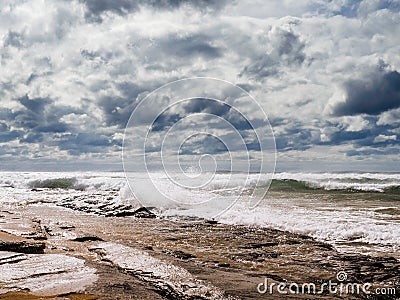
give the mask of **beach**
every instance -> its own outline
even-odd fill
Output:
[[[32,243],[31,247],[13,248],[11,252],[5,252],[6,248],[2,248],[0,299],[38,299],[42,297],[69,299],[278,299],[282,298],[311,299],[308,294],[278,294],[260,293],[256,287],[266,280],[271,283],[287,282],[304,283],[313,282],[317,285],[330,280],[337,282],[336,276],[339,271],[345,271],[349,281],[360,283],[370,282],[374,287],[395,286],[398,294],[400,276],[398,260],[388,257],[375,257],[357,254],[339,253],[331,245],[317,241],[307,236],[271,229],[239,225],[226,225],[207,220],[175,221],[156,218],[108,217],[84,213],[44,203],[35,203],[1,209],[0,240],[11,247],[17,242]],[[312,296],[313,299],[363,299],[367,295],[333,295],[326,292]],[[24,251],[22,259],[12,258],[18,250]],[[395,296],[377,296],[372,299],[395,299]],[[4,253],[8,253],[8,263]]]
[[[396,190],[398,174],[277,174],[264,201],[250,212],[240,202],[220,216],[207,217],[207,205],[197,211],[181,207],[143,208],[132,196],[125,184],[123,173],[45,173],[35,172],[15,173],[2,173],[0,212],[0,299],[287,299],[397,299],[400,277],[398,247],[398,195],[391,191]],[[186,190],[173,190],[177,198],[219,197],[220,203],[225,204],[235,193],[243,175],[239,173],[230,187],[226,183],[227,174],[216,175],[217,183],[212,189],[194,193]],[[345,185],[343,190],[326,188],[332,186]],[[163,177],[158,179],[168,188]],[[376,294],[383,289],[386,294]]]

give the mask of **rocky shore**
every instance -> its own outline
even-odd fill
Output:
[[[394,257],[370,256],[353,253],[340,253],[332,246],[315,240],[309,237],[282,231],[256,227],[224,225],[205,220],[170,220],[155,218],[139,218],[131,216],[110,217],[84,213],[43,203],[26,205],[14,205],[0,208],[0,299],[396,299],[396,295],[380,295],[371,292],[379,288],[393,288],[400,296],[400,278],[399,261]],[[292,284],[314,283],[318,293],[328,281],[338,284],[343,283],[369,284],[371,293],[332,293],[325,289],[320,293],[314,294],[311,286],[296,294],[296,286]],[[276,286],[272,293],[266,288],[266,284]],[[277,284],[282,284],[282,292],[276,290]],[[338,273],[346,277],[339,277]]]

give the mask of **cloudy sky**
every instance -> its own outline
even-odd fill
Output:
[[[187,1],[177,0],[2,0],[0,6],[0,169],[74,170],[79,169],[119,170],[121,166],[121,152],[124,129],[135,106],[153,90],[171,81],[191,77],[211,77],[226,80],[242,87],[260,103],[267,114],[275,135],[279,170],[342,170],[397,171],[400,166],[400,0],[330,0],[271,0],[226,1],[216,0]],[[187,102],[179,110],[161,115],[154,129],[154,133],[184,117],[182,112],[213,113],[219,116],[229,115],[223,105],[192,100],[190,110]],[[202,145],[210,145],[206,137],[192,140],[193,149],[185,149],[185,154],[223,152],[222,145],[201,149]]]

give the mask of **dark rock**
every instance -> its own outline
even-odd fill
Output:
[[[153,251],[154,250],[152,246],[144,246],[144,249],[147,250]]]
[[[264,257],[269,258],[278,258],[279,256],[280,255],[276,252],[270,251],[272,252],[268,252],[264,254]]]
[[[301,244],[301,242],[296,240],[289,240],[285,242],[286,244],[291,245],[296,245]]]
[[[156,218],[156,215],[149,210],[149,209],[145,207],[141,207],[133,211],[129,210],[126,210],[113,214],[113,216],[118,217],[133,216],[139,218]]]
[[[85,203],[89,204],[93,204],[94,205],[98,204],[99,201],[97,200],[92,200],[88,199],[84,201]]]
[[[315,245],[321,248],[328,250],[335,250],[335,249],[332,245],[328,244],[324,244],[320,243],[322,244],[317,244]]]
[[[388,274],[384,274],[380,276],[376,276],[376,281],[381,282],[388,280],[394,277],[395,276],[394,272],[393,274],[389,273]]]
[[[193,258],[197,257],[189,253],[184,252],[180,250],[171,251],[169,250],[164,250],[163,252],[171,255],[175,257],[180,259],[187,260]]]
[[[126,282],[122,283],[116,283],[111,285],[110,287],[114,288],[121,289],[124,291],[132,291],[134,290],[130,284]]]
[[[298,235],[298,237],[304,240],[313,240],[314,238],[310,236],[304,235],[300,235],[302,234]]]
[[[379,269],[384,269],[385,267],[385,265],[381,262],[373,262],[372,261],[371,266]]]
[[[241,247],[242,248],[249,248],[256,249],[264,247],[270,247],[280,245],[276,242],[266,242],[264,243],[250,243],[245,246]]]
[[[279,282],[286,282],[287,280],[280,276],[273,274],[264,274],[264,276],[272,279]]]
[[[109,206],[111,205],[108,203],[105,204],[100,205],[97,207],[101,210],[104,209]]]
[[[348,237],[347,240],[350,241],[355,241],[364,237],[363,235],[355,235],[357,236]]]
[[[60,229],[68,230],[66,229],[73,229],[76,227],[72,225],[62,225],[58,227],[60,227]]]
[[[280,255],[276,252],[272,251],[262,251],[258,250],[258,251],[247,252],[241,253],[236,254],[231,257],[234,260],[239,261],[243,260],[245,261],[249,261],[253,262],[256,261],[261,262],[266,260],[264,259],[278,258],[279,256]]]
[[[135,215],[135,211],[122,211],[114,214],[113,213],[109,214],[108,215],[108,216],[123,217],[129,216],[133,216]]]
[[[208,224],[214,224],[212,225],[217,224],[218,224],[218,221],[214,220],[206,220],[205,223]]]
[[[43,242],[30,241],[26,240],[22,241],[13,241],[9,240],[11,241],[0,241],[0,251],[6,251],[23,253],[28,254],[40,254],[44,253],[45,245],[45,243]]]
[[[343,255],[342,258],[342,260],[356,263],[359,261],[359,256],[357,255]]]
[[[286,282],[288,281],[284,278],[280,276],[275,274],[265,273],[250,273],[249,276],[256,277],[265,277],[275,280],[273,281],[282,282]]]
[[[95,241],[104,241],[104,240],[96,236],[85,236],[81,237],[78,237],[72,240],[78,242]]]
[[[134,216],[138,218],[156,218],[156,215],[147,208],[145,207],[141,207],[134,211]]]
[[[174,256],[180,259],[184,259],[185,260],[193,258],[197,257],[196,256],[189,253],[184,252],[180,250],[176,250],[178,251],[173,251]]]

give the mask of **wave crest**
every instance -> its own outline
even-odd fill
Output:
[[[38,188],[57,189],[70,189],[81,190],[85,190],[86,186],[82,184],[78,183],[78,181],[76,177],[72,177],[70,178],[56,178],[52,179],[36,180],[29,182],[28,185],[31,188]]]

